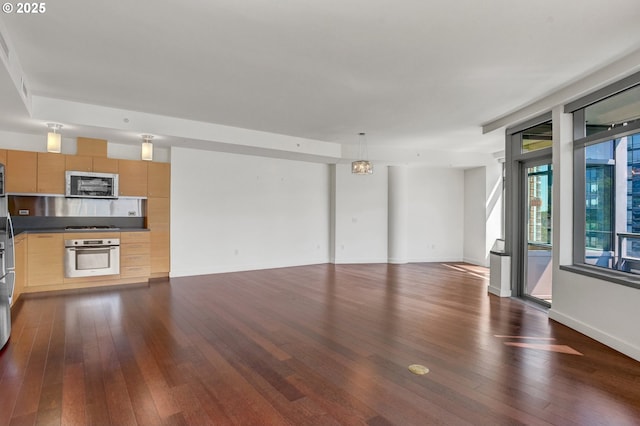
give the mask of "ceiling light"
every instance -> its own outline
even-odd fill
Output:
[[[373,173],[373,165],[368,159],[367,145],[366,136],[364,132],[360,132],[359,135],[358,158],[361,159],[352,162],[352,173],[354,174],[365,175]]]
[[[47,135],[47,151],[53,153],[61,153],[61,135],[55,132],[63,127],[62,125],[55,123],[47,123],[47,126],[50,130]]]
[[[147,161],[152,161],[153,157],[153,146],[151,140],[155,137],[151,135],[142,135],[142,141],[143,139],[141,150],[141,159]]]

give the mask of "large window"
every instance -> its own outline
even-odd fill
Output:
[[[592,266],[632,274],[640,274],[640,73],[625,81],[611,87],[609,93],[603,91],[586,99],[581,107],[571,110],[574,114],[574,179],[576,196],[574,200],[574,226],[576,242],[574,246],[574,263]]]

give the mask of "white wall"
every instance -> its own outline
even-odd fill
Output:
[[[464,261],[483,266],[489,267],[489,253],[496,239],[503,237],[503,220],[502,164],[496,161],[492,161],[487,165],[465,171],[465,182],[464,186],[465,196],[464,235]]]
[[[465,262],[487,266],[486,237],[486,167],[478,167],[464,171],[464,237],[463,258]]]
[[[172,163],[171,238],[171,276],[182,276],[329,262],[330,183],[328,165],[180,148],[173,148],[171,154]]]
[[[409,226],[408,259],[412,262],[462,261],[463,256],[464,232],[464,171],[460,169],[444,168],[409,168],[408,180],[409,184]]]
[[[640,290],[562,270],[554,264],[553,302],[549,317],[579,331],[640,361],[640,330],[638,326],[640,299]]]
[[[387,167],[381,166],[375,167],[374,173],[370,175],[352,175],[350,164],[338,164],[334,167],[336,171],[335,182],[335,258],[334,263],[386,263],[388,246],[388,172]]]
[[[504,238],[503,191],[503,163],[496,161],[486,166],[485,170],[486,176],[486,201],[485,205],[486,215],[486,231],[485,248],[486,266],[488,266],[490,251],[496,239]]]
[[[11,132],[0,131],[0,147],[3,149],[8,149],[29,151],[44,152],[46,151],[46,133],[47,129],[43,128],[43,135],[35,135]],[[76,141],[68,138],[62,138],[62,153],[69,154],[75,153],[76,149]]]

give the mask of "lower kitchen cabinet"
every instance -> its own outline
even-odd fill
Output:
[[[151,271],[152,277],[168,276],[170,269],[170,199],[159,197],[149,197],[147,201],[147,226],[151,232]]]
[[[58,285],[62,283],[64,272],[64,245],[62,233],[44,233],[40,234],[29,234],[27,237],[27,279],[26,286],[30,287],[52,285]]]
[[[27,239],[26,235],[19,235],[14,238],[15,262],[15,278],[13,298],[13,305],[19,299],[24,290],[26,284],[27,266],[26,262],[27,258]]]
[[[150,261],[150,232],[122,232],[120,240],[120,278],[133,278],[135,277],[148,278],[151,272]]]
[[[16,279],[14,301],[22,294],[27,293],[128,284],[145,282],[151,277],[151,232],[145,231],[131,231],[118,233],[28,233],[17,236],[14,241],[15,245]],[[120,238],[120,274],[70,278],[64,278],[64,272],[65,252],[64,239],[99,239],[102,238]]]

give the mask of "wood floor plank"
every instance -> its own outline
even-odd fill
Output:
[[[68,425],[84,425],[88,423],[85,411],[86,400],[85,393],[85,388],[84,367],[82,363],[64,365],[62,392],[62,397],[61,424]]]
[[[317,265],[170,279],[147,287],[25,298],[14,314],[14,330],[9,345],[0,354],[0,426],[12,424],[251,425],[321,425],[528,424],[580,425],[599,424],[632,425],[640,418],[640,363],[549,319],[542,310],[512,299],[503,299],[487,294],[487,269],[459,263],[426,263],[401,265]],[[412,374],[406,367],[415,363],[426,365],[431,371],[422,377]]]

